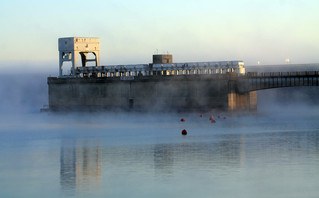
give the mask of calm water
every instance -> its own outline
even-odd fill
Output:
[[[209,123],[208,114],[201,118],[196,114],[127,114],[115,113],[82,115],[78,114],[56,114],[24,113],[2,114],[0,122],[0,197],[144,197],[282,197],[319,197],[319,111],[301,106],[296,111],[288,107],[283,110],[266,108],[258,115],[235,116],[227,115],[227,119],[218,119],[216,124]],[[182,136],[180,131],[184,128],[188,130],[188,136]],[[187,120],[183,123],[179,122],[182,117]]]
[[[315,97],[306,96],[310,93],[319,93],[317,88],[301,88],[296,92],[289,88],[289,93],[277,89],[258,92],[258,114],[237,116],[227,115],[227,119],[218,119],[214,113],[217,124],[210,123],[207,114],[201,119],[198,114],[136,114],[132,113],[78,114],[55,114],[39,113],[39,109],[47,102],[46,74],[20,76],[16,75],[0,75],[0,197],[134,197],[181,197],[186,198],[201,197],[247,198],[266,197],[319,197],[319,107],[313,103]],[[181,136],[181,129],[188,129],[188,136]],[[180,118],[185,118],[187,122],[181,123]],[[284,97],[277,93],[284,93]]]

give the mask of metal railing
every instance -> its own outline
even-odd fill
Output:
[[[299,71],[297,72],[263,72],[259,73],[253,72],[249,72],[244,76],[242,78],[238,78],[238,87],[243,91],[249,91],[266,89],[275,88],[287,87],[300,86],[319,86],[319,71]]]
[[[282,77],[299,76],[317,76],[319,75],[319,71],[295,71],[293,72],[248,72],[244,75],[247,77]]]
[[[144,76],[154,76],[179,75],[214,74],[225,74],[230,72],[234,72],[240,74],[244,74],[245,70],[243,66],[245,64],[241,61],[225,61],[221,62],[205,62],[183,63],[178,63],[156,64],[149,64],[127,65],[99,66],[81,67],[77,67],[75,71],[76,77],[117,77]]]

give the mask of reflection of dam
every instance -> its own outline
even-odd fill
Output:
[[[309,155],[318,156],[318,135],[317,131],[304,133],[305,132],[289,132],[243,133],[243,131],[236,131],[237,134],[211,134],[201,138],[200,141],[191,141],[189,136],[181,141],[169,143],[166,141],[162,143],[140,143],[136,138],[134,144],[103,144],[103,148],[98,141],[82,141],[66,142],[62,144],[60,162],[60,184],[64,192],[71,192],[88,191],[94,193],[117,195],[128,189],[134,190],[144,184],[150,182],[156,184],[156,180],[162,180],[169,183],[170,179],[183,178],[190,178],[194,176],[199,178],[203,177],[210,180],[213,178],[228,175],[247,173],[253,168],[257,168],[256,170],[269,165],[274,162],[282,164],[305,160]]]
[[[60,158],[60,182],[63,189],[68,190],[79,188],[86,188],[92,185],[96,186],[101,183],[101,171],[102,173],[101,164],[101,148],[98,146],[90,146],[87,141],[76,141],[71,143],[69,141],[68,144],[64,143],[61,147]]]
[[[103,148],[103,167],[108,167],[104,170],[104,174],[108,174],[107,170],[116,170],[124,174],[129,174],[141,172],[149,172],[149,174],[159,173],[161,175],[170,175],[181,170],[192,169],[202,169],[210,171],[217,171],[222,169],[233,170],[237,170],[249,164],[267,160],[286,154],[286,148],[291,146],[291,155],[294,155],[294,151],[305,142],[317,142],[318,138],[317,133],[304,135],[303,133],[285,132],[287,133],[271,133],[249,134],[219,134],[207,137],[206,141],[198,142],[164,143],[165,144],[138,145],[107,147]],[[319,145],[314,145],[317,149]],[[260,143],[255,144],[256,140]]]
[[[206,142],[194,142],[169,144],[137,145],[104,148],[103,151],[102,159],[109,159],[107,160],[103,160],[103,166],[108,168],[104,171],[110,170],[127,171],[127,173],[121,173],[124,174],[132,174],[132,172],[142,173],[147,172],[152,175],[158,173],[161,175],[169,175],[174,174],[180,170],[184,170],[190,168],[198,169],[200,167],[213,170],[216,167],[238,168],[245,163],[245,135],[236,135],[230,136],[224,135],[221,137],[216,137],[218,141],[214,140]],[[130,163],[129,167],[126,166]]]

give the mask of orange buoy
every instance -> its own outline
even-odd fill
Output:
[[[183,135],[187,135],[187,130],[185,129],[183,129],[181,133]]]
[[[216,123],[216,120],[212,119],[211,122],[212,123]]]
[[[214,120],[214,118],[212,114],[209,119],[210,120]]]
[[[183,118],[182,117],[180,121],[183,122],[186,120]]]

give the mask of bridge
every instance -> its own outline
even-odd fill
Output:
[[[234,75],[229,78],[229,83],[228,92],[229,90],[228,99],[228,110],[236,110],[240,109],[253,110],[257,108],[257,91],[260,90],[278,88],[288,87],[305,86],[319,86],[319,71],[300,71],[296,72],[249,72],[244,75],[238,76],[239,75]]]
[[[319,71],[305,71],[303,72],[266,72],[268,73],[263,72],[259,73],[255,72],[249,72],[245,75],[232,79],[233,83],[235,83],[237,92],[242,92],[255,91],[259,90],[277,88],[287,87],[304,86],[319,86]]]

